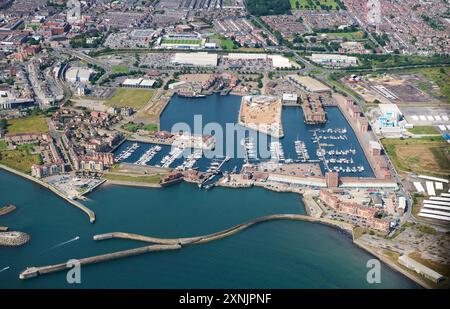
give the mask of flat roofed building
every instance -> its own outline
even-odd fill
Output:
[[[268,58],[272,60],[272,66],[276,68],[291,68],[292,66],[292,64],[289,59],[283,56],[279,55],[268,55]]]
[[[260,53],[230,53],[228,54],[223,56],[223,58],[233,60],[239,60],[256,61],[254,60],[270,61],[270,62],[274,68],[290,68],[293,66],[289,59],[283,56],[279,55],[271,55]]]
[[[88,83],[91,75],[92,74],[92,70],[84,68],[72,67],[66,73],[66,80],[72,83],[78,83],[76,82],[84,83]]]
[[[350,56],[335,54],[312,54],[311,59],[312,61],[323,65],[332,66],[356,66],[358,63],[358,59],[359,58]]]
[[[139,78],[135,78],[137,79],[125,79],[123,83],[122,84],[121,83],[122,87],[139,88],[152,88],[155,82],[155,80],[149,79]]]
[[[195,53],[175,53],[171,61],[174,64],[188,65],[195,66],[217,66],[218,58],[217,54],[215,53],[199,52]]]
[[[296,94],[288,93],[284,93],[282,97],[282,103],[285,104],[297,104],[298,99],[298,95]]]
[[[387,127],[396,127],[398,126],[398,122],[401,118],[402,114],[400,110],[396,104],[379,104],[378,106],[380,110],[381,114],[381,117],[379,117],[379,124],[382,128]]]

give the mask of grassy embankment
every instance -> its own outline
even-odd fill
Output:
[[[338,3],[334,0],[290,0],[291,6],[291,8],[295,10],[298,9],[313,9],[317,10],[321,9],[321,6],[326,6],[332,9],[338,9],[339,7]]]

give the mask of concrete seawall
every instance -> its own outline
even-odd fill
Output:
[[[91,223],[94,223],[96,218],[94,213],[93,211],[82,204],[76,201],[70,199],[59,191],[54,187],[49,184],[31,176],[15,170],[4,165],[0,164],[0,168],[5,170],[18,176],[25,178],[34,182],[48,189],[72,205],[78,208],[87,214]]]
[[[159,184],[143,183],[128,181],[110,180],[109,179],[105,181],[104,184],[109,185],[117,185],[134,187],[138,187],[155,188],[161,188],[163,187]]]
[[[172,250],[176,250],[182,247],[179,245],[151,245],[148,246],[132,249],[110,253],[91,257],[83,258],[78,260],[81,265],[85,265],[97,263],[127,257],[134,256],[144,254],[150,252]],[[37,267],[30,267],[26,269],[20,273],[19,278],[23,280],[35,277],[42,275],[65,270],[69,269],[73,266],[66,262],[64,263],[56,264],[47,266]]]
[[[293,214],[276,214],[262,217],[242,223],[222,231],[210,234],[193,237],[181,238],[160,238],[129,233],[117,232],[95,235],[93,240],[99,240],[114,239],[112,238],[135,240],[152,243],[170,245],[177,244],[181,245],[198,244],[209,242],[219,239],[231,236],[254,225],[269,221],[278,220],[292,220],[314,222],[318,222],[335,227],[336,227],[345,231],[352,235],[352,230],[351,225],[341,224],[321,218],[316,218],[305,215]]]
[[[243,223],[237,225],[222,231],[206,235],[183,238],[160,238],[129,233],[117,232],[96,235],[92,238],[98,241],[116,238],[117,239],[124,239],[135,240],[152,243],[152,245],[121,251],[101,255],[79,259],[80,265],[85,265],[138,255],[154,251],[176,250],[182,248],[183,245],[207,243],[215,240],[231,236],[254,225],[265,222],[275,220],[295,220],[313,222],[320,222],[335,227],[339,228],[351,233],[346,225],[337,224],[320,218],[315,218],[304,215],[294,214],[276,214],[262,217]],[[69,269],[71,267],[65,263],[61,263],[47,266],[35,267],[29,267],[20,273],[19,278],[24,279],[32,278],[41,275]]]

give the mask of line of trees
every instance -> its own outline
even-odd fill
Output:
[[[246,3],[248,11],[253,15],[257,16],[272,15],[277,15],[290,14],[291,5],[289,0],[247,0]]]

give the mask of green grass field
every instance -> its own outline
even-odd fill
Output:
[[[103,178],[108,180],[117,181],[130,182],[141,183],[146,184],[144,183],[151,184],[158,184],[161,180],[162,176],[160,175],[144,176],[131,176],[127,175],[111,174],[108,173],[103,175]]]
[[[112,68],[112,72],[115,73],[127,73],[129,72],[129,68],[127,66],[121,65],[116,65],[118,66],[113,66]]]
[[[362,40],[364,37],[364,32],[362,31],[356,31],[352,32],[342,32],[324,33],[326,34],[328,38],[332,39],[345,38],[349,40]]]
[[[437,127],[431,126],[417,126],[411,129],[408,129],[409,132],[413,134],[439,134],[439,133],[436,128]]]
[[[230,39],[218,34],[214,34],[214,35],[209,36],[209,38],[214,39],[220,40],[220,47],[225,50],[228,50],[237,49],[238,46],[235,45],[233,41],[233,40]]]
[[[0,150],[3,150],[7,149],[7,145],[5,141],[4,140],[0,140]]]
[[[164,38],[161,43],[164,44],[184,45],[199,45],[201,44],[201,40],[197,39],[170,39]]]
[[[291,8],[295,10],[298,9],[321,9],[320,5],[325,5],[332,8],[332,9],[336,9],[339,8],[339,7],[336,1],[332,0],[290,0],[291,6]],[[297,7],[297,3],[298,1],[298,5]]]
[[[130,89],[120,88],[115,91],[113,96],[104,103],[109,106],[124,107],[129,107],[138,110],[146,106],[147,104],[153,96],[156,90],[138,89]]]
[[[136,132],[139,130],[153,131],[157,131],[158,130],[158,126],[155,124],[149,124],[145,125],[132,123],[127,123],[122,126],[122,130],[123,129],[130,132]]]
[[[17,147],[17,149],[11,150],[0,150],[0,164],[2,164],[18,171],[29,174],[31,173],[31,164],[41,164],[41,159],[40,155],[31,153],[33,148],[33,145],[22,145]]]
[[[450,148],[445,140],[441,137],[427,137],[428,138],[400,139],[383,139],[382,142],[391,160],[399,173],[405,173],[410,172],[418,174],[424,173],[439,176],[443,176],[447,177],[450,173]]]
[[[221,48],[227,50],[229,50],[234,49],[235,45],[233,41],[234,40],[228,39],[222,39],[221,42]]]
[[[43,133],[48,132],[47,124],[44,115],[39,115],[37,116],[31,116],[23,118],[8,120],[7,131],[9,133],[15,134],[16,133]]]

